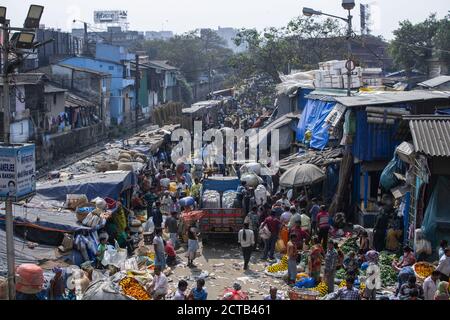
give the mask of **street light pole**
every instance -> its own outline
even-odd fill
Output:
[[[342,20],[347,23],[347,35],[346,35],[348,54],[348,58],[346,63],[347,75],[347,96],[351,97],[352,81],[352,73],[355,67],[352,57],[352,50],[351,39],[353,34],[352,27],[352,22],[353,16],[351,15],[351,11],[355,6],[355,0],[342,0],[342,7],[346,10],[348,10],[348,14],[347,18],[341,17],[334,15],[315,10],[311,8],[303,7],[303,15],[310,17],[314,15],[322,15]]]
[[[348,80],[347,87],[347,96],[349,97],[351,96],[352,80],[352,68],[354,68],[352,61],[352,46],[351,42],[352,32],[352,17],[351,12],[352,11],[348,10],[348,17],[347,22],[348,26],[347,33],[347,43],[348,51],[347,72],[347,82]]]
[[[2,46],[3,50],[2,55],[3,53],[3,94],[4,140],[5,145],[10,145],[10,105],[9,88],[8,65],[9,29],[9,20],[7,20],[3,26]],[[15,300],[15,253],[13,231],[12,201],[8,198],[5,203],[6,229],[7,264],[8,270],[8,300]]]

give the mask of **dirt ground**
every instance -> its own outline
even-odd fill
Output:
[[[284,295],[287,299],[287,291],[288,287],[283,280],[268,276],[264,274],[264,270],[268,263],[260,260],[262,252],[253,252],[248,272],[243,270],[243,260],[240,248],[237,243],[235,244],[229,239],[223,240],[210,241],[204,246],[200,243],[200,250],[201,256],[197,258],[194,262],[197,268],[191,269],[186,266],[187,262],[185,247],[177,251],[178,257],[182,262],[175,268],[169,278],[171,291],[175,291],[179,280],[183,279],[187,281],[190,289],[195,287],[197,278],[209,274],[205,279],[205,287],[208,293],[208,300],[214,300],[221,299],[226,288],[232,287],[233,283],[237,282],[241,284],[242,290],[248,293],[250,300],[260,300],[269,294],[270,285],[279,288],[279,293]]]

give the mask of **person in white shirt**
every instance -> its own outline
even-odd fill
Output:
[[[244,260],[244,270],[248,270],[248,266],[255,243],[255,239],[253,231],[249,229],[249,224],[245,222],[244,227],[244,228],[239,231],[238,236],[238,241],[240,244],[242,248]]]
[[[424,284],[423,282],[424,295],[424,299],[427,300],[434,300],[435,294],[437,290],[440,281],[439,280],[440,272],[438,271],[433,271],[431,275],[425,279]]]
[[[441,281],[449,281],[450,269],[450,248],[446,248],[444,251],[444,255],[440,259],[438,267],[435,269],[441,273],[440,278]]]
[[[287,225],[290,221],[290,218],[291,220],[293,214],[290,211],[290,207],[286,206],[285,208],[284,206],[284,211],[280,218],[280,220],[283,225]]]
[[[301,214],[301,229],[309,233],[311,226],[311,220],[309,216],[306,213],[304,209],[302,209]]]
[[[298,223],[296,222],[301,222],[301,217],[300,212],[299,214],[294,206],[292,207],[291,207],[290,211],[292,214],[292,216],[289,222],[288,227],[289,229],[293,227]]]
[[[168,292],[168,281],[166,276],[161,272],[161,268],[159,267],[155,267],[154,274],[155,274],[152,282],[150,285],[149,290],[150,294],[154,300],[160,300],[164,298]]]
[[[188,287],[188,283],[184,280],[180,280],[178,284],[178,288],[172,300],[186,300],[186,296],[185,293]]]

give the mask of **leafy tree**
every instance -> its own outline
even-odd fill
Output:
[[[232,50],[226,48],[225,42],[212,30],[195,30],[184,34],[176,36],[168,40],[154,40],[146,41],[138,45],[137,49],[146,51],[151,59],[169,60],[173,64],[179,68],[188,82],[196,82],[201,74],[212,72],[226,72],[229,58],[233,55]]]
[[[408,20],[400,22],[400,27],[393,32],[395,37],[390,46],[390,52],[394,60],[396,67],[404,69],[409,73],[412,69],[416,69],[426,73],[427,70],[427,60],[433,57],[433,53],[437,52],[440,57],[449,61],[449,55],[444,50],[450,50],[450,26],[449,15],[441,20],[436,19],[436,14],[431,14],[425,21],[415,24]]]
[[[313,18],[300,17],[290,21],[286,27],[278,28],[267,28],[260,32],[255,29],[242,29],[234,41],[237,46],[246,44],[248,51],[235,55],[230,62],[240,78],[248,78],[260,74],[270,76],[275,83],[281,82],[279,74],[281,72],[287,73],[291,68],[309,69],[314,65],[330,57],[334,58],[346,48],[343,43],[341,28],[340,23],[333,19],[317,20]]]

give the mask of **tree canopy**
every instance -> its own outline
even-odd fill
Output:
[[[274,82],[279,83],[280,81],[279,72],[286,73],[291,69],[309,69],[314,66],[316,66],[318,62],[333,58],[342,53],[342,57],[345,57],[346,47],[342,42],[346,40],[342,37],[342,28],[339,22],[333,19],[318,19],[312,18],[301,17],[291,20],[286,27],[278,28],[271,27],[265,29],[261,32],[255,29],[241,29],[235,40],[237,46],[245,45],[248,50],[236,55],[231,59],[231,63],[239,78],[249,78],[261,74],[266,75],[272,78]]]
[[[427,60],[433,57],[437,57],[450,64],[450,15],[440,20],[437,19],[436,14],[431,14],[425,21],[415,24],[408,20],[400,22],[399,28],[393,32],[395,37],[390,46],[390,52],[394,60],[396,67],[404,69],[409,73],[413,68],[423,72],[427,72]]]
[[[233,54],[232,50],[227,48],[224,41],[212,30],[205,30],[195,30],[181,35],[177,35],[169,40],[151,40],[138,44],[135,49],[146,51],[150,59],[155,59],[168,60],[174,65],[178,67],[188,82],[196,82],[201,74],[207,74],[211,71],[213,73],[226,72],[228,65],[228,61]]]

